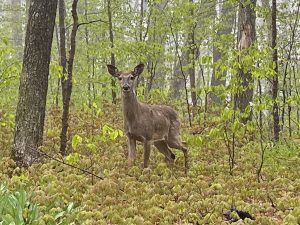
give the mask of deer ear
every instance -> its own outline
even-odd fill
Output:
[[[117,67],[116,67],[112,65],[107,65],[108,72],[113,76],[116,77],[118,77],[118,71]]]
[[[134,76],[138,76],[143,72],[144,68],[144,64],[140,63],[142,64],[137,65],[134,69],[133,74]]]

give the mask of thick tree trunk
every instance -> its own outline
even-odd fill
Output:
[[[241,62],[244,54],[248,54],[247,49],[252,45],[255,40],[256,36],[256,31],[255,26],[256,16],[254,8],[256,5],[256,0],[251,0],[251,3],[240,3],[239,14],[239,48],[241,52],[240,61]],[[247,107],[253,99],[253,80],[252,76],[251,71],[244,71],[245,69],[242,65],[242,68],[238,72],[238,86],[240,86],[242,90],[239,91],[236,95],[236,106],[241,112],[245,112]],[[250,112],[248,116],[242,118],[242,122],[245,123],[252,119],[252,112]]]
[[[73,64],[75,56],[76,42],[76,37],[78,26],[77,5],[78,0],[73,0],[72,7],[72,11],[73,23],[70,41],[71,41],[70,46],[70,50],[67,68],[67,78],[64,73],[62,79],[62,90],[63,104],[62,123],[62,127],[60,136],[61,140],[60,152],[62,155],[66,155],[67,137],[68,124],[69,116],[69,112],[70,102],[72,90],[73,65]]]
[[[29,166],[37,159],[38,155],[36,151],[38,147],[42,145],[45,113],[46,102],[48,83],[49,68],[51,49],[56,13],[57,1],[39,0],[31,0],[29,11],[28,21],[26,33],[24,54],[22,71],[20,79],[19,95],[16,113],[14,140],[12,150],[12,158],[21,166]]]
[[[273,50],[272,61],[275,66],[274,70],[275,74],[273,77],[272,95],[273,103],[273,113],[272,111],[273,117],[273,124],[274,140],[277,141],[279,140],[280,127],[279,124],[279,109],[277,101],[279,84],[278,77],[278,56],[276,44],[277,38],[276,16],[276,0],[272,0],[272,42],[271,46]]]

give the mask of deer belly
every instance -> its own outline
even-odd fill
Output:
[[[154,132],[152,136],[152,140],[156,141],[163,140],[167,140],[168,138],[169,128],[168,124],[163,124],[165,125],[159,124],[157,124],[153,127],[155,127]]]

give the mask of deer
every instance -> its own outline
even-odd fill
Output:
[[[136,152],[136,141],[143,143],[143,168],[147,168],[149,165],[150,154],[152,143],[165,157],[165,161],[168,163],[173,164],[175,159],[175,154],[169,149],[172,148],[182,150],[184,157],[185,175],[188,171],[188,155],[186,143],[181,140],[180,131],[180,122],[176,111],[169,106],[163,105],[152,105],[139,102],[136,95],[136,78],[144,71],[144,64],[141,63],[134,68],[133,71],[127,72],[121,72],[113,65],[107,65],[108,73],[120,81],[122,107],[124,123],[124,128],[128,141],[128,166],[130,167],[135,164]]]

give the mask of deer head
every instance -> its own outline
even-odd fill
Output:
[[[123,93],[128,93],[133,91],[134,87],[134,82],[135,78],[139,76],[143,71],[144,67],[144,64],[140,64],[136,66],[133,71],[129,72],[119,72],[117,68],[118,67],[116,67],[112,65],[107,65],[108,71],[112,76],[118,78],[120,82],[121,89]]]

